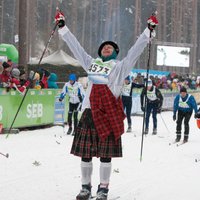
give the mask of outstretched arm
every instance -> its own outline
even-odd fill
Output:
[[[90,66],[92,61],[92,57],[86,53],[86,52],[80,44],[74,35],[73,35],[65,24],[65,20],[64,16],[60,11],[60,14],[62,17],[59,16],[59,18],[55,17],[56,23],[58,23],[59,28],[60,27],[58,31],[63,40],[64,40],[72,52],[74,56],[79,62],[83,68],[87,71],[88,67]]]
[[[151,40],[150,36],[155,36],[155,32],[154,29],[158,23],[157,19],[156,19],[155,15],[149,18],[147,22],[148,24],[148,28],[146,28],[142,34],[139,37],[136,42],[130,49],[128,52],[127,56],[124,59],[117,63],[116,69],[115,67],[116,73],[114,74],[118,74],[118,81],[119,79],[122,83],[125,78],[130,72],[134,66],[137,61],[139,57],[142,53],[144,49],[150,41]],[[151,25],[152,21],[153,20],[154,25]]]

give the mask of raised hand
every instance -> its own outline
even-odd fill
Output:
[[[156,27],[158,25],[158,21],[156,17],[157,13],[157,11],[151,15],[148,19],[147,21],[148,27],[152,32]]]
[[[60,27],[58,28],[63,28],[61,27],[65,26],[65,18],[63,13],[58,9],[57,8],[57,12],[55,18],[55,20],[56,24]]]

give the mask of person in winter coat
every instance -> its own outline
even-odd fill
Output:
[[[78,124],[78,116],[79,106],[80,108],[84,95],[85,97],[85,92],[83,88],[82,84],[76,81],[76,75],[74,74],[70,74],[69,76],[69,80],[64,86],[61,94],[60,95],[59,101],[62,101],[67,93],[69,96],[69,105],[68,118],[68,122],[69,128],[67,134],[72,134],[73,136],[75,132]],[[72,117],[73,115],[74,123],[74,129],[73,134],[72,131]]]
[[[106,41],[102,43],[98,49],[98,53],[99,57],[93,58],[85,52],[83,48],[65,24],[64,15],[60,12],[58,12],[55,18],[58,24],[59,28],[58,32],[70,49],[75,57],[87,73],[89,81],[88,86],[82,107],[83,112],[77,128],[75,134],[71,150],[71,153],[77,156],[81,157],[81,177],[82,189],[75,199],[80,200],[88,200],[91,195],[91,189],[92,185],[91,181],[91,177],[93,169],[92,158],[96,157],[100,158],[100,181],[98,187],[96,200],[106,200],[108,195],[111,170],[111,161],[113,157],[122,157],[122,149],[121,136],[124,132],[124,125],[123,121],[125,117],[120,96],[124,80],[128,75],[151,38],[149,36],[154,34],[154,29],[158,22],[155,16],[151,16],[148,21],[148,26],[138,39],[133,47],[129,51],[127,55],[123,60],[119,61],[116,60],[119,50],[118,45],[112,41]]]
[[[3,71],[0,75],[0,83],[1,81],[4,88],[9,87],[10,87],[11,78],[11,74],[10,73],[12,69],[12,66],[7,63],[8,62],[3,62],[2,67],[3,65]]]
[[[163,103],[163,97],[159,89],[154,86],[152,80],[148,80],[147,89],[146,91],[146,88],[143,89],[140,97],[141,101],[141,110],[144,112],[146,108],[145,130],[144,134],[148,134],[149,130],[149,119],[152,112],[153,122],[153,130],[152,134],[155,135],[157,134],[157,113],[161,112],[161,108]],[[147,103],[145,108],[145,103],[144,98],[146,94],[147,102]]]
[[[44,69],[40,69],[36,72],[38,73],[40,78],[39,85],[40,85],[42,89],[47,89],[48,87],[48,79],[50,76],[50,72],[48,70]]]
[[[123,107],[126,112],[127,121],[128,123],[128,127],[127,132],[131,132],[132,130],[132,126],[131,128],[132,124],[131,118],[132,102],[132,92],[133,88],[140,88],[144,87],[144,84],[138,84],[131,81],[130,76],[127,76],[125,79],[122,90],[122,99]]]
[[[173,113],[173,120],[176,121],[177,124],[176,129],[176,137],[175,142],[179,142],[181,139],[182,122],[184,119],[184,136],[183,143],[188,142],[189,134],[189,122],[193,111],[193,109],[196,115],[197,113],[197,104],[195,98],[191,95],[187,93],[187,89],[185,87],[181,87],[180,92],[181,93],[177,95],[174,100]],[[177,114],[178,112],[178,116]]]
[[[13,68],[11,72],[11,78],[12,76],[10,88],[12,88],[19,92],[19,93],[24,94],[26,90],[26,88],[30,85],[30,81],[28,80],[27,80],[23,82],[20,79],[20,73],[21,73],[19,69],[17,68]]]
[[[57,89],[58,87],[57,82],[56,84],[57,79],[57,75],[55,73],[51,73],[49,78],[47,82],[48,82],[48,88],[50,88]]]

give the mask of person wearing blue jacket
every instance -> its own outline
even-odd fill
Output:
[[[184,128],[185,126],[184,132],[184,136],[183,143],[188,142],[189,130],[189,121],[191,117],[193,111],[193,109],[196,115],[197,111],[197,104],[195,99],[192,95],[187,93],[187,89],[184,87],[183,86],[180,90],[180,94],[177,95],[174,100],[173,113],[173,120],[176,121],[177,124],[176,129],[176,137],[175,142],[179,142],[181,138],[182,121],[184,120]],[[178,112],[178,116],[177,114]]]
[[[62,101],[66,95],[67,93],[69,97],[69,105],[68,118],[68,122],[69,128],[67,132],[68,136],[70,134],[74,135],[75,132],[78,124],[78,112],[81,106],[84,95],[85,97],[85,92],[83,88],[82,84],[76,81],[77,79],[75,74],[70,74],[69,77],[69,81],[66,83],[65,84],[59,98],[59,101]],[[74,129],[73,134],[72,131],[72,117],[73,115],[74,123]]]

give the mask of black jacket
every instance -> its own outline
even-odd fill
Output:
[[[147,96],[147,104],[157,104],[157,107],[160,108],[162,107],[163,101],[163,97],[159,89],[155,88],[155,92],[157,99],[153,101],[151,101]],[[142,92],[140,96],[141,103],[141,107],[144,107],[144,99],[146,92],[146,88],[143,88]],[[150,91],[154,91],[153,90],[155,86],[152,86],[150,90]]]

